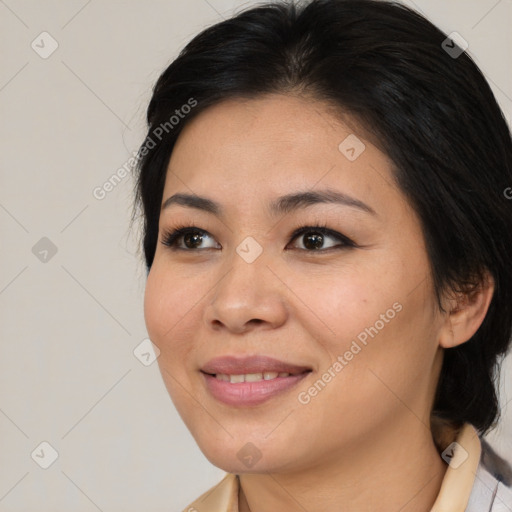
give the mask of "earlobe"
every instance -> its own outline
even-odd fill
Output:
[[[453,348],[467,341],[475,334],[482,323],[487,313],[494,291],[494,280],[491,275],[487,272],[485,278],[477,288],[466,294],[457,294],[457,298],[450,298],[447,302],[447,307],[445,315],[445,321],[439,336],[439,345],[443,348]]]

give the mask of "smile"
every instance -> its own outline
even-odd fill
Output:
[[[253,406],[261,404],[289,390],[294,387],[311,372],[310,369],[298,374],[292,374],[285,372],[267,372],[235,375],[221,374],[212,375],[201,372],[207,389],[213,398],[227,405],[234,406]]]

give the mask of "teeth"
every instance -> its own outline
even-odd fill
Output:
[[[263,374],[261,373],[252,373],[254,374],[249,374],[237,376],[243,378],[237,382],[242,382],[245,378],[245,382],[255,382],[263,380]]]
[[[237,375],[217,374],[214,376],[218,379],[223,381],[232,383],[253,382],[257,382],[263,380],[270,380],[274,379],[278,377],[287,377],[291,375],[286,372],[264,372],[262,373],[257,373]]]

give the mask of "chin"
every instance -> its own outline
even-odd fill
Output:
[[[198,445],[204,455],[211,464],[227,472],[240,474],[245,473],[262,473],[273,472],[290,469],[290,465],[295,465],[297,461],[297,454],[292,447],[284,446],[281,442],[281,446],[275,446],[272,442],[266,441],[260,442],[256,439],[253,441],[228,438],[230,440],[224,439],[224,442],[212,444],[211,437],[206,444],[198,442]],[[293,454],[292,459],[289,454]]]
[[[238,459],[237,455],[229,456],[218,454],[220,455],[209,456],[204,452],[203,452],[210,463],[220,469],[229,473],[242,474],[249,474],[253,473],[256,474],[276,472],[280,467],[267,461],[263,464],[263,458],[251,465]]]

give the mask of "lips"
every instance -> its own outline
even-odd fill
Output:
[[[202,372],[211,375],[223,374],[226,375],[235,375],[254,374],[267,372],[288,373],[292,375],[298,375],[312,370],[310,367],[293,364],[265,356],[258,355],[254,356],[237,357],[231,356],[217,357],[207,362],[201,369]]]

